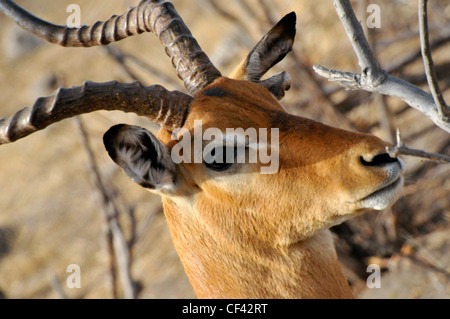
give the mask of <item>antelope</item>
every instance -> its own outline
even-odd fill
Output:
[[[143,32],[153,32],[158,36],[179,77],[183,81],[188,93],[167,90],[160,85],[144,86],[138,82],[122,83],[115,81],[103,83],[85,82],[82,86],[59,90],[54,95],[38,99],[33,106],[19,111],[10,118],[0,120],[0,144],[12,142],[66,118],[99,110],[119,110],[145,116],[161,126],[156,137],[144,128],[123,124],[115,125],[104,134],[104,145],[112,160],[138,184],[161,196],[165,215],[175,247],[196,295],[200,298],[354,298],[352,291],[339,264],[329,228],[368,210],[381,210],[392,204],[398,197],[402,189],[404,168],[401,160],[390,156],[385,149],[389,144],[374,136],[331,127],[309,119],[288,114],[278,102],[289,88],[291,80],[285,71],[262,81],[267,71],[284,58],[292,48],[295,36],[296,13],[289,13],[263,37],[229,76],[223,76],[203,51],[171,4],[162,0],[146,0],[119,16],[113,16],[107,21],[77,28],[55,25],[37,18],[10,0],[1,0],[0,9],[24,29],[47,41],[68,47],[87,47],[112,43]],[[228,128],[277,128],[279,137],[276,142],[250,146],[245,144],[245,135],[239,142],[246,152],[251,147],[264,147],[278,154],[279,166],[274,174],[262,174],[260,170],[263,165],[260,160],[253,163],[220,162],[174,162],[171,152],[180,139],[188,138],[181,131],[193,133],[196,121],[202,121],[203,129],[216,128],[223,132]],[[209,155],[237,147],[224,142],[214,148]]]

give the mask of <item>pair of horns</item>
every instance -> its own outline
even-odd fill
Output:
[[[182,127],[188,113],[190,104],[195,94],[222,76],[202,50],[170,2],[159,0],[144,0],[120,16],[113,16],[105,22],[97,22],[91,26],[82,26],[77,28],[55,25],[34,16],[10,0],[1,0],[0,9],[20,26],[29,32],[49,42],[68,47],[87,47],[109,44],[143,32],[152,32],[156,34],[165,48],[166,53],[171,59],[179,78],[183,81],[189,95],[178,91],[169,91],[158,85],[146,87],[136,82],[128,84],[115,81],[104,83],[85,82],[82,86],[65,89],[61,89],[53,95],[45,98],[39,98],[32,107],[22,109],[10,118],[0,120],[0,144],[12,142],[54,123],[70,117],[99,110],[119,110],[145,116],[169,130]],[[279,33],[285,29],[294,30],[288,33],[292,35],[291,43],[295,34],[295,13],[291,13],[289,19],[284,18],[258,43],[251,53],[254,57],[256,53],[265,58],[259,67],[261,75],[257,78],[252,74],[250,79],[272,89],[279,90],[280,75],[264,81],[259,81],[260,77],[272,66],[282,59],[293,46],[274,48],[274,38],[281,37]],[[249,59],[248,69],[254,72],[255,68],[252,64],[253,60]],[[280,80],[287,82],[285,73]],[[284,84],[280,92],[286,89]]]

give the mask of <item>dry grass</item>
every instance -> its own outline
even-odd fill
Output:
[[[87,160],[76,126],[72,120],[66,120],[20,141],[0,147],[0,291],[10,298],[53,298],[57,296],[50,283],[50,275],[55,274],[70,298],[108,298],[110,294],[107,283],[107,261],[99,202],[93,194],[93,183],[86,168]],[[339,250],[355,292],[360,292],[366,263],[372,257],[410,259],[400,253],[409,238],[419,238],[439,231],[441,248],[433,246],[433,254],[448,256],[449,246],[448,222],[450,211],[449,168],[443,165],[429,164],[411,157],[407,162],[409,180],[406,195],[393,208],[391,213],[370,213],[345,225],[349,232],[337,227]],[[119,112],[99,112],[83,116],[102,171],[128,202],[135,206],[138,225],[132,272],[134,278],[142,287],[139,298],[185,298],[194,296],[172,244],[158,198],[141,189],[117,170],[104,151],[100,138],[108,128],[117,123],[135,123],[155,129],[152,125],[141,118]],[[130,80],[120,67],[101,48],[81,49],[60,48],[43,42],[35,48],[18,56],[10,40],[18,28],[2,14],[0,20],[0,117],[9,116],[20,108],[31,105],[37,97],[51,94],[47,82],[53,75],[64,81],[65,86],[79,85],[85,81]],[[205,0],[187,1],[175,0],[175,6],[203,48],[226,75],[238,63],[252,44],[270,27],[257,0],[246,1],[255,11],[255,18],[244,13],[237,0],[227,1],[227,9],[245,19],[248,35],[243,37],[241,28],[217,13]],[[270,0],[271,13],[277,20],[290,11],[296,11],[299,19],[295,51],[306,68],[319,64],[344,70],[357,70],[355,57],[330,1]],[[292,113],[338,125],[331,107],[355,95],[359,106],[343,114],[358,129],[387,139],[389,134],[378,125],[379,114],[376,101],[363,94],[340,91],[332,95],[328,106],[323,102],[324,98],[305,73],[297,72],[298,62],[286,58],[273,72],[288,69],[296,82],[282,103]],[[66,7],[73,2],[82,6],[82,24],[91,24],[99,19],[103,20],[114,14],[119,14],[139,1],[113,0],[90,1],[84,0],[33,1],[16,1],[38,16],[63,25],[67,16]],[[408,145],[429,151],[449,153],[450,138],[423,115],[411,108],[393,117],[395,126],[399,126]],[[417,30],[416,5],[409,2],[378,1],[382,9],[382,28],[373,32],[373,42],[399,36],[408,30]],[[143,34],[115,44],[120,48],[135,55],[176,81],[175,73],[158,40],[152,34]],[[450,293],[449,277],[436,276],[443,289],[440,293],[424,293],[429,276],[416,275],[413,288],[393,294],[387,284],[375,294],[365,293],[365,297],[449,297]],[[418,36],[405,41],[398,41],[378,52],[382,64],[386,65],[407,52],[418,48]],[[430,19],[438,26],[450,22],[450,6],[444,1],[431,1]],[[80,265],[82,272],[82,289],[65,289],[66,267],[74,263]],[[437,66],[449,61],[450,48],[448,44],[434,53]],[[403,69],[402,76],[421,74],[423,69],[419,61]],[[400,112],[405,106],[402,102],[388,98],[387,103],[391,112]],[[158,76],[136,70],[148,84],[161,82]],[[450,102],[449,75],[441,79],[446,99]],[[426,271],[434,273],[430,268],[419,267],[412,272]],[[389,237],[389,227],[394,228],[397,237]],[[439,35],[440,28],[435,27],[431,37]],[[323,88],[334,88],[326,83],[320,82]],[[442,265],[449,271],[449,263]],[[391,275],[389,282],[396,282]]]

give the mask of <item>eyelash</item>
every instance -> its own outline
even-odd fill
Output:
[[[222,159],[222,163],[217,163],[219,162],[213,161],[208,163],[208,161],[204,161],[205,166],[210,169],[216,171],[224,171],[228,169],[233,165],[237,155],[237,149],[238,149],[235,145],[233,148],[233,153],[234,155],[233,162],[226,162],[227,156],[226,157],[227,151],[222,151],[223,156]],[[227,146],[220,146],[212,149],[209,155],[213,158],[215,158],[216,154],[216,150],[219,148],[225,149],[229,149],[233,147]]]

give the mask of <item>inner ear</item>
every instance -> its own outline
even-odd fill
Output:
[[[284,71],[282,72],[277,74],[265,80],[258,82],[262,85],[268,89],[275,97],[275,98],[279,100],[283,98],[285,94],[285,91],[289,90],[291,86],[291,79],[289,75],[289,74]]]
[[[124,170],[125,173],[134,181],[142,186],[156,191],[173,187],[175,179],[175,165],[172,160],[168,148],[155,137],[152,133],[141,127],[120,124],[110,128],[104,135],[103,140],[105,147],[113,161]]]
[[[255,82],[259,82],[262,76],[270,69],[284,58],[292,49],[296,32],[296,15],[294,11],[285,16],[268,32],[261,39],[253,48],[249,53],[244,61],[231,73],[229,77],[235,79],[243,79]]]

